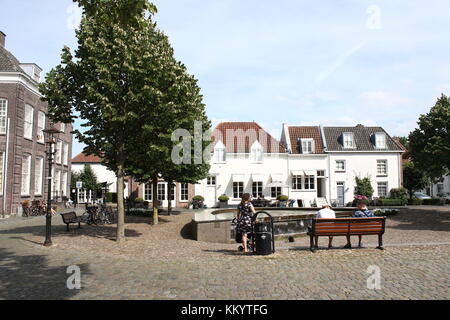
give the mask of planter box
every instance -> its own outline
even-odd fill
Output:
[[[219,201],[219,208],[228,208],[228,201]]]

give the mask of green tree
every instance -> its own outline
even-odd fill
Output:
[[[357,177],[355,177],[356,186],[355,189],[355,195],[363,195],[370,199],[373,195],[374,191],[372,186],[370,177],[361,178]]]
[[[152,145],[157,152],[159,140],[150,139],[165,134],[157,131],[153,124],[158,121],[165,122],[164,113],[172,114],[173,106],[167,103],[167,97],[180,88],[172,85],[178,75],[173,71],[172,50],[167,44],[166,38],[156,27],[152,20],[152,16],[157,10],[148,0],[75,0],[83,9],[83,15],[80,27],[76,34],[78,41],[78,47],[73,56],[68,47],[64,47],[61,57],[61,63],[49,72],[46,77],[46,82],[40,85],[40,89],[49,106],[49,117],[54,121],[71,122],[77,115],[83,122],[84,132],[75,130],[76,138],[86,145],[84,152],[102,157],[104,164],[116,173],[117,179],[118,208],[117,241],[124,239],[124,177],[128,159],[143,158],[143,153],[139,148],[139,144]],[[138,140],[142,131],[149,140]],[[157,158],[153,155],[145,158],[147,162]]]
[[[413,162],[407,162],[403,168],[403,185],[408,191],[410,199],[412,199],[415,192],[419,190],[423,189],[428,185],[428,180],[425,175],[421,169],[417,168]]]
[[[425,175],[434,181],[439,179],[450,172],[450,98],[442,94],[428,114],[421,115],[418,122],[418,128],[411,132],[409,136],[410,156],[416,167],[424,172]]]

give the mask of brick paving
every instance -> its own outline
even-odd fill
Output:
[[[363,238],[367,248],[350,250],[338,248],[345,240],[336,238],[336,250],[320,250],[313,254],[307,250],[308,239],[301,237],[291,244],[283,240],[277,242],[278,252],[274,255],[264,257],[256,256],[244,256],[237,252],[235,244],[211,244],[190,240],[187,225],[193,213],[161,217],[159,226],[150,226],[148,218],[128,217],[127,230],[128,239],[119,246],[113,241],[115,230],[113,226],[92,227],[86,226],[79,230],[74,228],[67,234],[59,216],[54,219],[53,238],[54,246],[50,248],[43,247],[44,217],[14,221],[0,224],[0,299],[450,299],[450,212],[449,207],[423,209],[403,210],[399,215],[389,218],[385,238],[386,250],[382,251],[373,248],[376,244],[376,237]],[[70,264],[81,267],[81,290],[70,290],[66,288],[67,268]],[[368,267],[376,265],[381,269],[381,289],[367,289]],[[323,239],[319,244],[326,245],[327,240]]]

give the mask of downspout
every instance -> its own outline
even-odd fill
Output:
[[[6,213],[6,201],[7,197],[6,193],[7,189],[8,166],[9,146],[9,141],[10,133],[9,135],[10,123],[10,118],[7,118],[7,122],[6,143],[6,149],[4,161],[3,166],[3,173],[4,177],[3,182],[3,211],[2,215],[4,219],[5,217]]]
[[[322,125],[319,125],[320,129],[321,137],[324,148],[324,151],[327,155],[327,162],[328,182],[328,199],[330,205],[331,203],[331,170],[330,159],[330,155],[328,152],[327,144],[324,133]]]

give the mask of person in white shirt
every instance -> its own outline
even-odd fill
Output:
[[[335,212],[334,211],[329,204],[324,204],[326,205],[323,205],[322,209],[317,212],[317,216],[316,217],[317,219],[326,218],[336,218]],[[328,248],[332,248],[332,243],[333,237],[331,236],[330,235],[329,240]],[[318,236],[316,236],[315,239],[315,246],[318,247]]]

